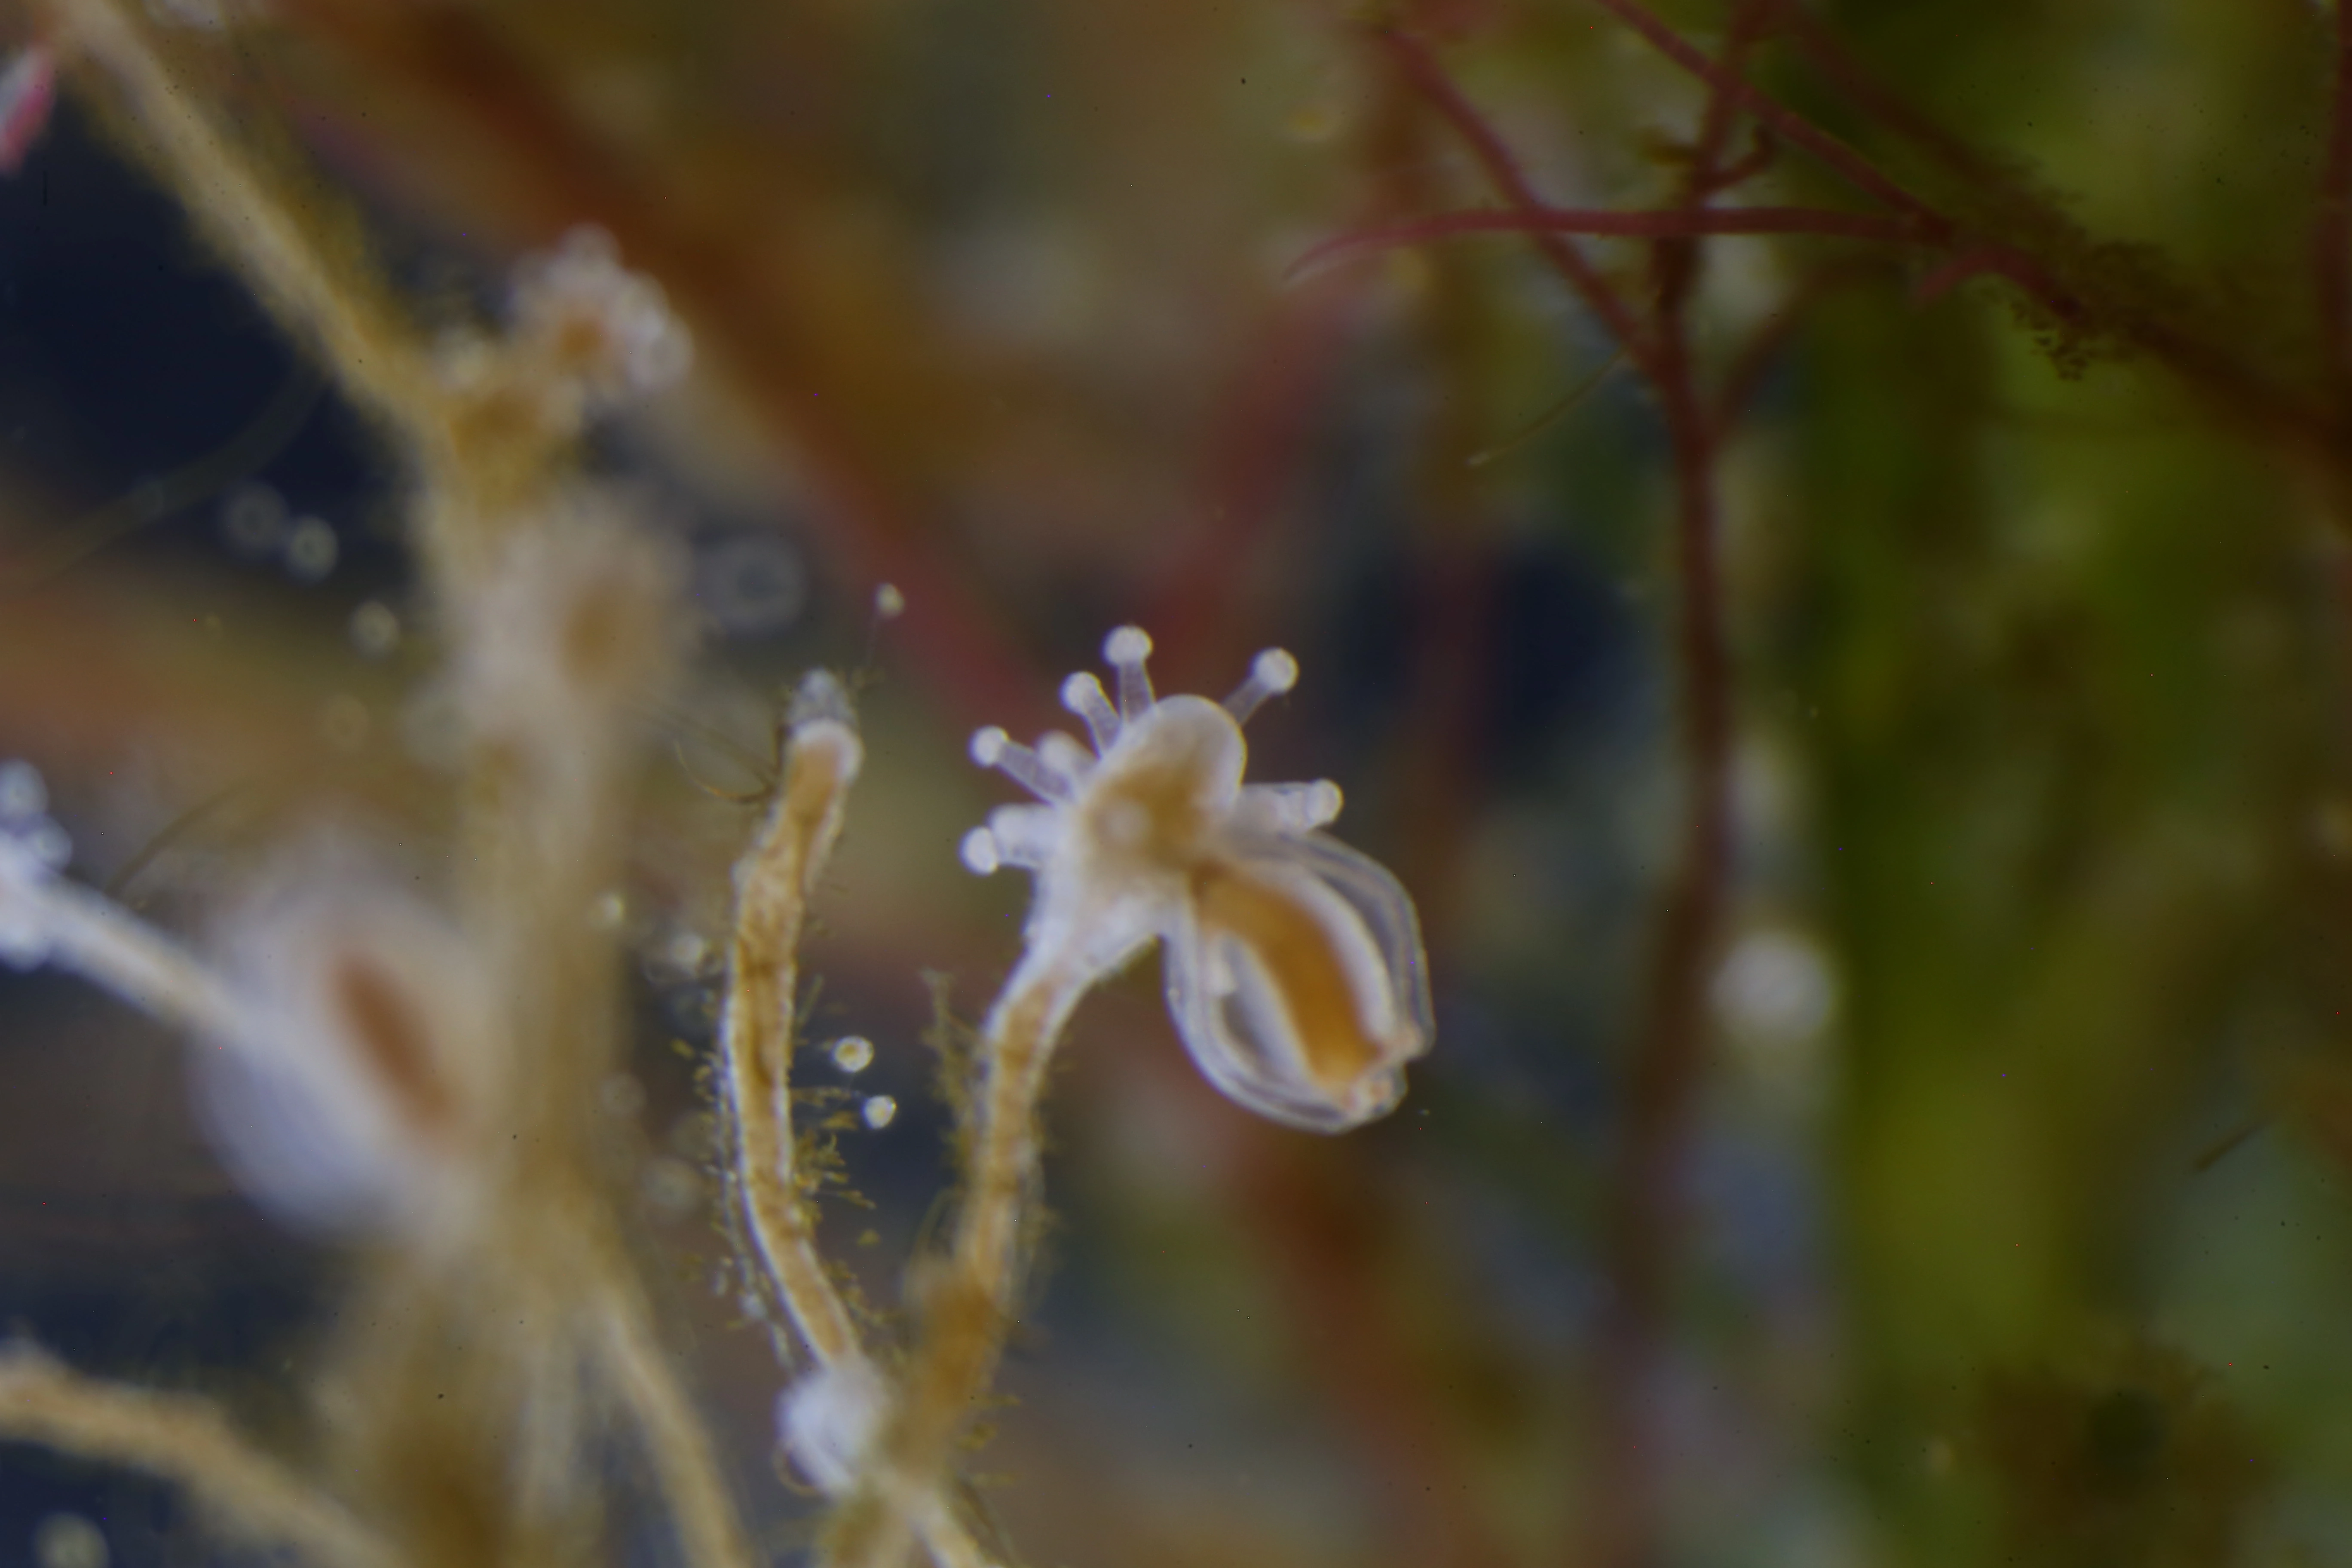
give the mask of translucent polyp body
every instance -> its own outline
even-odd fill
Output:
[[[1025,749],[991,729],[974,737],[974,756],[1025,784],[1045,804],[1002,808],[965,842],[965,858],[977,871],[1020,864],[1036,876],[1037,897],[1026,932],[1031,963],[1070,966],[1088,981],[1118,967],[1155,940],[1162,942],[1169,1002],[1180,1033],[1204,1075],[1236,1102],[1288,1125],[1339,1131],[1386,1112],[1402,1094],[1402,1067],[1429,1047],[1433,1031],[1422,946],[1410,897],[1378,864],[1318,831],[1340,808],[1331,784],[1247,785],[1242,719],[1296,679],[1296,663],[1277,649],[1258,656],[1248,682],[1222,706],[1194,695],[1154,699],[1143,666],[1150,640],[1133,627],[1111,636],[1105,653],[1119,674],[1117,708],[1087,675],[1065,683],[1065,703],[1087,720],[1095,749],[1060,734]]]

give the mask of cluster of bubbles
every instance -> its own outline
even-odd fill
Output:
[[[47,813],[47,796],[40,773],[29,763],[15,760],[0,764],[0,961],[20,969],[35,968],[47,959],[49,944],[47,918],[33,893],[68,863],[71,856],[71,838]]]
[[[871,1040],[862,1036],[852,1035],[836,1039],[828,1048],[827,1053],[836,1068],[845,1074],[854,1076],[870,1065],[875,1058],[875,1047]],[[877,1131],[887,1128],[895,1119],[898,1110],[895,1098],[886,1095],[867,1096],[861,1103],[859,1116],[868,1129]]]
[[[234,488],[223,500],[220,515],[223,531],[230,548],[240,555],[257,559],[276,557],[295,580],[310,584],[323,580],[333,572],[340,556],[339,538],[331,524],[315,516],[290,517],[281,494],[270,485],[254,480]]]

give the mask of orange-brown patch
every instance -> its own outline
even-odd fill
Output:
[[[1300,1040],[1308,1071],[1319,1083],[1336,1089],[1349,1085],[1381,1061],[1383,1048],[1366,1032],[1349,978],[1338,952],[1335,938],[1318,914],[1297,897],[1230,864],[1209,862],[1194,874],[1193,892],[1209,939],[1230,937],[1247,947],[1278,996]]]
[[[457,1119],[457,1099],[439,1073],[428,1025],[398,984],[363,956],[346,956],[334,967],[333,997],[366,1058],[401,1108],[404,1121],[431,1137],[446,1136]]]

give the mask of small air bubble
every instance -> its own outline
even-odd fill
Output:
[[[425,767],[446,772],[456,771],[463,756],[465,730],[459,712],[446,689],[430,688],[404,709],[399,721],[402,748],[411,759]]]
[[[277,489],[263,483],[246,483],[238,486],[226,496],[220,510],[221,526],[228,545],[237,553],[257,558],[274,553],[286,540],[288,528],[287,506]]]
[[[38,816],[47,809],[47,796],[42,776],[34,765],[21,760],[14,760],[0,765],[0,820],[22,820]]]
[[[111,1555],[103,1533],[90,1520],[76,1512],[54,1512],[41,1519],[33,1534],[34,1558],[37,1568],[109,1568]]]
[[[834,1062],[840,1070],[847,1074],[855,1075],[872,1063],[875,1054],[875,1048],[870,1039],[858,1036],[844,1037],[835,1043],[831,1052]]]
[[[349,629],[353,647],[365,658],[376,659],[387,657],[398,647],[403,633],[397,615],[384,604],[372,600],[360,605],[352,615]]]
[[[714,951],[707,939],[693,930],[664,922],[643,935],[643,970],[649,982],[667,992],[702,979],[710,967]],[[683,1012],[688,1023],[699,1022],[690,998],[673,995],[668,999],[674,1013]]]
[[[1710,987],[1717,1016],[1739,1039],[1763,1056],[1795,1057],[1796,1049],[1821,1035],[1833,1018],[1838,1002],[1836,977],[1820,946],[1794,931],[1766,929],[1742,937],[1717,968]]]
[[[640,1180],[640,1192],[648,1206],[664,1218],[686,1217],[700,1202],[703,1191],[702,1180],[693,1167],[679,1160],[660,1157],[647,1163]]]
[[[333,570],[339,558],[339,543],[332,527],[317,517],[304,517],[294,523],[285,543],[284,556],[288,571],[299,581],[311,584],[324,580]]]
[[[711,1158],[718,1142],[718,1127],[712,1115],[708,1110],[683,1112],[672,1119],[665,1135],[667,1145],[677,1158],[697,1163]],[[684,1049],[682,1044],[675,1048]]]
[[[898,1108],[894,1098],[887,1096],[875,1096],[865,1100],[861,1110],[861,1115],[866,1126],[871,1130],[879,1131],[890,1125],[896,1116]]]
[[[709,956],[709,945],[704,937],[693,931],[682,931],[672,936],[664,948],[662,956],[670,966],[688,974],[698,973]]]
[[[643,1109],[646,1099],[645,1089],[637,1079],[628,1073],[616,1073],[607,1077],[600,1089],[599,1099],[604,1110],[609,1114],[624,1120],[634,1119]]]
[[[318,721],[318,731],[322,741],[331,750],[345,755],[355,753],[364,746],[372,728],[371,715],[363,703],[349,694],[337,694],[323,706]]]
[[[878,617],[886,621],[895,619],[904,612],[906,605],[904,595],[894,584],[885,583],[878,585],[874,595],[874,611]]]

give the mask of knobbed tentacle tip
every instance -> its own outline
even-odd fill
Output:
[[[1296,687],[1299,672],[1297,662],[1287,651],[1280,648],[1268,648],[1258,654],[1252,664],[1252,676],[1269,695],[1286,693]]]
[[[1105,660],[1115,668],[1139,665],[1148,660],[1151,654],[1153,646],[1151,638],[1140,626],[1126,626],[1112,631],[1106,639],[1103,650]]]
[[[975,731],[969,742],[969,752],[973,762],[982,767],[993,767],[1003,759],[1009,742],[1009,735],[1002,727],[989,726]]]
[[[1308,784],[1306,791],[1305,813],[1310,826],[1318,827],[1328,825],[1340,816],[1344,804],[1343,791],[1331,780],[1319,780]]]
[[[959,854],[964,865],[975,875],[986,876],[993,874],[1003,865],[1002,849],[994,835],[987,826],[974,827],[965,835],[960,844]]]

